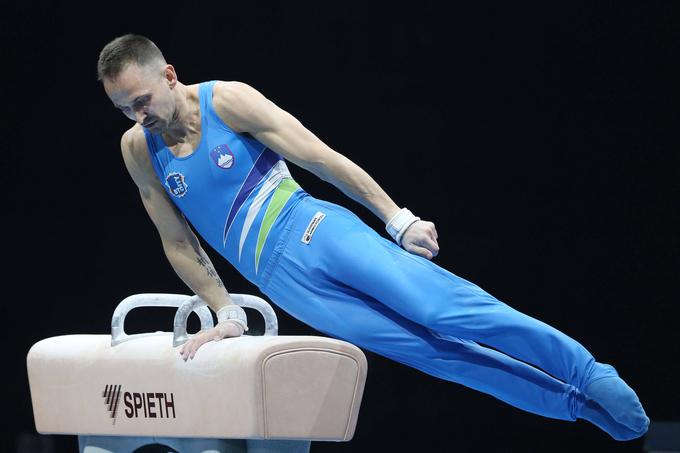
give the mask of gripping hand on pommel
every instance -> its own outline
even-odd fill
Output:
[[[227,320],[219,322],[214,328],[200,331],[194,335],[184,344],[180,350],[180,354],[185,362],[188,359],[193,359],[198,349],[204,344],[210,341],[218,341],[224,338],[241,336],[244,332],[244,328],[239,324],[232,321]]]
[[[401,244],[403,248],[411,253],[430,259],[437,255],[439,251],[439,247],[437,241],[438,235],[433,222],[418,220],[409,227],[403,235],[401,239]]]

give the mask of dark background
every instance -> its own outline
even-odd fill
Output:
[[[679,241],[678,237],[680,80],[680,3],[609,2],[520,5],[510,2],[462,2],[443,10],[437,3],[421,1],[403,6],[316,2],[279,4],[222,2],[209,5],[94,3],[79,10],[60,2],[4,4],[0,22],[1,41],[3,262],[2,342],[4,375],[0,451],[14,452],[17,435],[35,432],[24,358],[32,344],[46,337],[76,333],[107,333],[113,307],[128,295],[144,292],[190,293],[165,259],[157,234],[124,167],[119,149],[120,134],[132,124],[113,108],[95,77],[99,50],[112,38],[130,31],[147,35],[161,48],[185,85],[211,79],[238,80],[251,84],[374,177],[396,203],[437,224],[441,253],[434,261],[518,309],[553,325],[584,344],[600,361],[612,364],[637,392],[652,420],[680,420],[680,393],[677,389]],[[528,414],[487,396],[368,353],[369,373],[356,435],[350,443],[317,443],[311,451],[462,451],[642,451],[643,440],[619,443],[585,421],[565,422]],[[314,176],[289,163],[294,178],[312,195],[347,206],[386,237],[382,223],[367,210]],[[260,293],[209,247],[206,247],[230,293]],[[131,331],[168,329],[171,313],[140,311],[129,324]],[[277,308],[281,334],[319,334]],[[75,450],[75,436],[53,436],[56,452]]]

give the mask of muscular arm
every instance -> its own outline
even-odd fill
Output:
[[[145,139],[142,132],[136,126],[123,135],[121,142],[121,148],[125,164],[138,188],[144,207],[159,232],[165,254],[176,273],[192,291],[204,300],[216,312],[222,307],[232,303],[230,297],[207,255],[184,217],[170,200],[157,178],[149,160]]]
[[[368,173],[350,160],[325,144],[290,114],[278,107],[252,87],[239,82],[218,82],[215,87],[213,97],[213,105],[223,120],[238,132],[248,132],[258,140],[290,161],[316,175],[323,180],[331,183],[348,196],[366,207],[385,223],[389,222],[400,209]],[[404,234],[400,244],[408,251],[430,259],[438,253],[437,234],[433,223],[423,221],[412,224]]]
[[[215,108],[222,119],[239,132],[248,132],[258,140],[290,161],[332,184],[348,196],[366,207],[386,224],[400,209],[369,174],[349,159],[332,149],[307,129],[294,117],[274,104],[253,88],[240,82],[217,82],[213,101]]]

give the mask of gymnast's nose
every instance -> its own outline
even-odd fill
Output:
[[[142,109],[135,111],[136,119],[137,123],[141,125],[145,124],[146,120],[147,113]]]

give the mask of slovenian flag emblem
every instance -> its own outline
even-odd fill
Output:
[[[211,160],[220,168],[224,169],[228,169],[232,167],[234,163],[234,157],[233,153],[226,144],[221,144],[211,150],[210,155]]]

